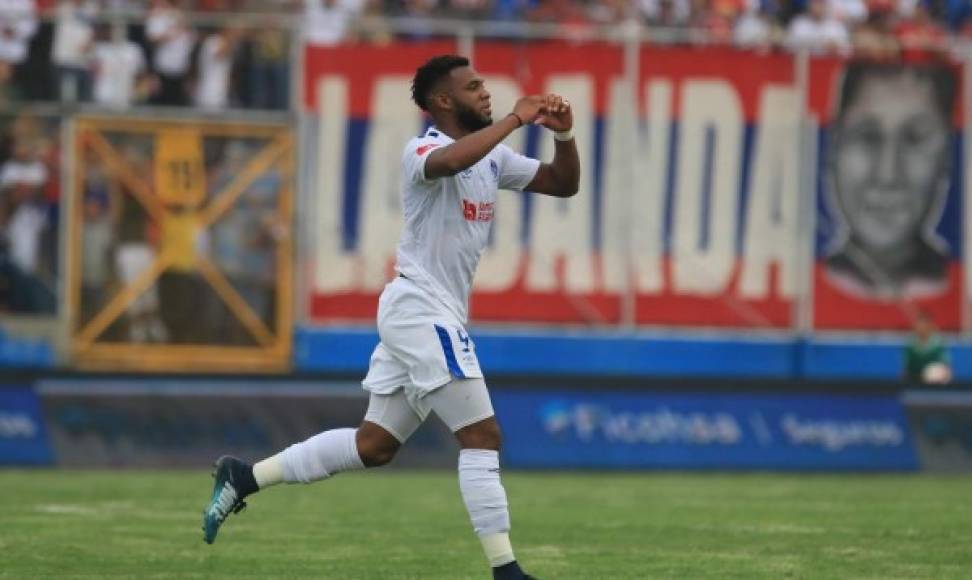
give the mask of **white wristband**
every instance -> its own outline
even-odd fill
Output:
[[[554,132],[554,139],[558,141],[571,141],[574,137],[572,129],[569,129],[565,131],[560,131]]]

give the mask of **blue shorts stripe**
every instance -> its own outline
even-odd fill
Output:
[[[433,325],[439,337],[444,353],[448,367],[451,373],[457,378],[463,379],[467,378],[460,367],[457,361],[450,336],[446,329],[438,325]]]

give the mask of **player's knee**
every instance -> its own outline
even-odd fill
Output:
[[[363,464],[367,467],[378,467],[389,463],[396,454],[401,444],[392,435],[378,428],[371,428],[363,426],[357,430],[356,439],[357,450]]]
[[[499,451],[501,446],[502,439],[500,428],[494,416],[487,419],[461,429],[455,433],[461,448],[466,449],[483,449]]]

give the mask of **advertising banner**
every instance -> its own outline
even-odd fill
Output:
[[[942,62],[880,63],[813,59],[810,69],[810,108],[819,127],[816,260],[813,295],[815,327],[821,329],[905,329],[917,310],[927,311],[943,329],[957,330],[961,323],[963,233],[962,226],[964,170],[960,68]]]
[[[357,383],[277,381],[155,380],[52,379],[41,381],[39,388],[50,435],[60,465],[96,467],[208,466],[222,454],[232,454],[251,460],[261,459],[328,429],[358,426],[368,405],[367,395]],[[439,421],[430,421],[417,432],[395,460],[394,465],[413,467],[454,467],[457,453],[453,437]]]
[[[30,387],[0,385],[0,465],[46,465],[54,462],[37,395]]]
[[[493,218],[492,240],[480,263],[472,300],[472,319],[484,321],[616,324],[626,319],[637,323],[685,326],[788,327],[796,289],[797,219],[800,102],[793,85],[793,61],[787,55],[761,55],[710,48],[642,48],[638,72],[625,75],[623,47],[618,44],[484,41],[475,43],[473,65],[486,81],[496,116],[506,114],[521,95],[548,92],[563,94],[575,112],[575,132],[583,169],[578,196],[566,200],[531,194],[501,193]],[[399,199],[399,164],[405,143],[427,123],[410,98],[410,82],[416,68],[430,56],[457,50],[452,42],[434,41],[373,46],[307,47],[305,57],[303,152],[309,157],[302,176],[315,209],[309,225],[306,310],[311,321],[373,320],[378,293],[391,277],[402,217]],[[555,143],[545,129],[531,127],[512,134],[507,144],[524,154],[550,161]]]
[[[504,433],[504,457],[510,467],[543,468],[610,468],[829,470],[917,470],[917,460],[902,407],[894,396],[781,395],[722,392],[718,394],[604,391],[506,390],[493,391],[493,402]]]

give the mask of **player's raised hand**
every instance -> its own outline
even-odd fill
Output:
[[[568,101],[555,94],[548,94],[543,97],[544,103],[541,113],[533,122],[554,131],[560,132],[572,129],[573,121],[572,110]]]
[[[534,123],[545,111],[544,107],[548,104],[546,97],[539,95],[526,96],[521,98],[515,103],[512,114],[516,115],[523,125]]]

